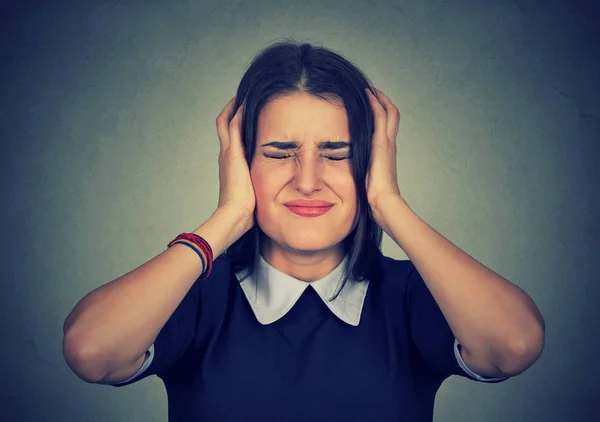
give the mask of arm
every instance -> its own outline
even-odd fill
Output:
[[[523,290],[484,266],[443,237],[428,225],[413,212],[403,198],[388,196],[374,207],[374,214],[384,230],[405,252],[419,272],[462,348],[462,356],[467,366],[481,375],[495,377],[516,375],[524,371],[538,359],[543,350],[545,325],[543,317],[531,299]]]
[[[89,382],[126,378],[136,372],[143,362],[144,356],[162,328],[181,302],[203,270],[201,261],[196,253],[185,245],[175,244],[147,262],[128,273],[96,289],[81,299],[65,320],[63,331],[63,352],[66,362],[79,377]],[[240,227],[241,218],[236,210],[218,208],[207,221],[193,231],[205,239],[211,246],[214,260],[244,233],[245,227]]]

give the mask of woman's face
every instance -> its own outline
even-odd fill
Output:
[[[346,111],[342,104],[337,107],[326,101],[306,93],[297,92],[271,101],[261,110],[258,120],[256,148],[251,167],[251,175],[256,197],[256,217],[258,225],[267,236],[282,248],[301,251],[317,251],[335,247],[354,229],[358,220],[356,191],[351,169],[351,147],[340,145],[320,145],[325,141],[351,143]],[[296,214],[285,203],[293,200],[322,200],[333,204],[329,211],[316,217],[307,217]],[[268,145],[275,141],[288,143],[289,145]]]

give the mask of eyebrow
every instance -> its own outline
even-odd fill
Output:
[[[322,141],[317,144],[318,150],[335,150],[353,146],[348,142],[342,141]],[[298,142],[290,141],[273,141],[262,145],[261,147],[267,147],[269,146],[283,150],[289,150],[298,149],[300,145]]]

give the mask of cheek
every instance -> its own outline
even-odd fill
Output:
[[[345,166],[338,166],[340,167],[328,169],[330,170],[323,175],[327,183],[336,194],[338,196],[345,201],[356,197],[356,191],[354,179],[350,168]]]
[[[271,166],[257,165],[252,168],[250,174],[255,193],[256,199],[257,211],[260,212],[271,203],[274,201],[278,193],[282,188],[282,180],[286,180],[285,175],[281,174],[281,170],[276,168],[276,166]]]

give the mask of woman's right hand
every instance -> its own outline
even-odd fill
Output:
[[[220,182],[218,209],[225,209],[240,214],[241,226],[245,234],[254,224],[255,194],[241,138],[241,120],[244,104],[239,107],[236,113],[232,118],[234,102],[235,104],[235,95],[226,105],[216,120],[218,136],[220,141],[219,166],[219,184]]]

